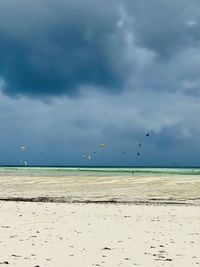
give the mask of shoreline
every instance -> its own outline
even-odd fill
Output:
[[[200,203],[198,202],[195,203],[195,199],[191,200],[193,202],[188,202],[189,200],[188,199],[184,201],[179,201],[168,199],[170,200],[164,199],[156,199],[142,200],[124,201],[112,199],[110,200],[72,200],[62,197],[46,197],[42,196],[40,197],[29,197],[31,198],[23,197],[10,197],[0,198],[1,203],[2,202],[11,202],[40,203],[52,203],[79,204],[102,204],[127,205],[156,206],[168,206],[166,205],[173,206],[193,206],[200,207]],[[199,201],[199,199],[196,199],[197,200]]]

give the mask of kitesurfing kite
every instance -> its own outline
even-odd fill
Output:
[[[20,149],[22,152],[26,150],[26,147],[25,146],[21,146]]]
[[[102,143],[99,145],[101,148],[105,148],[106,146],[106,144]]]
[[[139,147],[143,146],[142,145],[141,142],[137,142]]]
[[[148,136],[150,135],[149,132],[146,132],[145,135]]]

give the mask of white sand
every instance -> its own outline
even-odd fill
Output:
[[[200,265],[200,207],[174,206],[143,206],[127,205],[75,204],[37,203],[7,202],[0,202],[0,260],[1,266],[7,266],[32,267],[36,266],[63,267],[84,267],[101,266],[114,267],[121,266],[125,267],[136,266],[150,267],[171,266],[186,266],[188,267]]]

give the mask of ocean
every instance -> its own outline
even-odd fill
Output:
[[[200,168],[118,168],[98,167],[94,168],[86,167],[0,167],[0,200],[42,201],[63,202],[81,202],[86,203],[93,202],[106,203],[104,202],[113,203],[158,204],[173,204],[196,205],[200,205]]]

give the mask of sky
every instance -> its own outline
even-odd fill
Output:
[[[200,103],[200,0],[100,0],[0,0],[0,144],[1,150],[0,165],[19,165],[26,161],[31,165],[102,166],[200,166]],[[26,146],[25,151],[21,151],[20,146]],[[106,144],[105,148],[99,147],[101,143]],[[144,135],[149,131],[149,136]],[[142,143],[140,148],[138,142]]]

